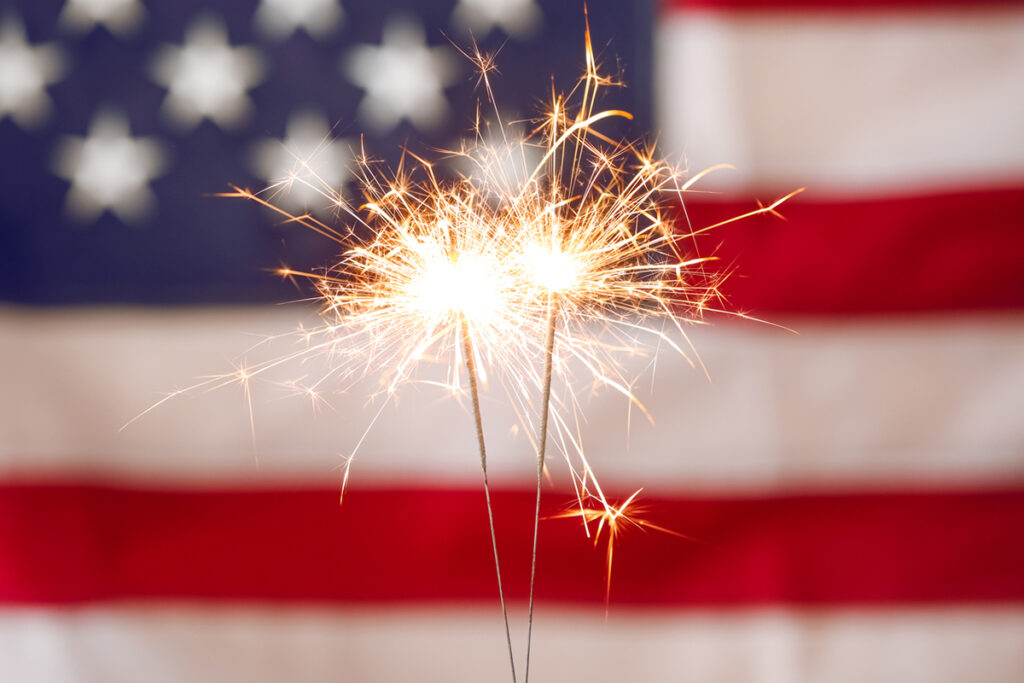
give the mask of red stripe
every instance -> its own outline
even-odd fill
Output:
[[[1018,0],[980,0],[976,2],[971,0],[661,0],[661,6],[664,11],[708,10],[720,10],[787,11],[792,10],[815,11],[902,10],[966,9],[967,10],[1020,7],[1022,3]]]
[[[794,199],[778,208],[786,221],[765,214],[714,230],[700,248],[706,253],[712,250],[733,275],[722,289],[732,309],[748,312],[857,313],[1024,308],[1024,187],[1006,190],[887,199],[824,202]],[[687,203],[692,225],[699,228],[756,208],[754,203],[711,202],[698,199]]]
[[[129,598],[300,601],[492,601],[497,595],[481,491],[471,490],[352,491],[340,508],[335,490],[277,491],[157,492],[82,486],[8,485],[0,488],[0,603],[68,603]],[[700,544],[653,531],[623,537],[616,559],[611,604],[710,605],[781,603],[812,604],[1024,600],[1024,491],[999,492],[781,497],[762,499],[696,498],[652,501],[652,521],[702,540]],[[589,543],[576,520],[547,520],[542,527],[537,593],[545,600],[600,604],[604,598],[602,553]],[[498,492],[495,500],[508,594],[522,599],[527,586],[532,498],[528,492]],[[549,503],[565,501],[564,495],[548,494]]]

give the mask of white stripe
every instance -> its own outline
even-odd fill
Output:
[[[702,187],[722,189],[749,187],[784,190],[807,185],[815,194],[904,193],[1024,181],[1024,10],[1015,8],[966,11],[820,13],[816,14],[675,12],[659,19],[656,52],[656,106],[663,153],[684,155],[694,171],[721,163],[735,164],[737,171],[713,174]]]
[[[203,682],[292,683],[335,681],[401,682],[506,681],[510,678],[498,610],[438,608],[340,611],[275,607],[166,607],[153,605],[72,609],[11,609],[0,611],[0,654],[5,680],[33,683]],[[904,683],[908,681],[998,683],[1017,680],[1024,669],[1024,609],[962,608],[803,612],[775,610],[740,610],[723,613],[613,610],[607,621],[601,611],[570,611],[541,606],[536,619],[531,674],[539,681],[645,682],[704,681],[755,683]],[[516,643],[525,643],[524,633],[515,633]]]
[[[636,391],[654,418],[653,426],[611,389],[584,396],[583,441],[597,473],[616,487],[669,491],[681,489],[756,490],[784,487],[885,487],[1011,485],[1024,481],[1024,420],[1020,420],[1021,388],[1024,384],[1024,317],[940,317],[904,322],[891,319],[793,323],[799,335],[751,322],[694,328],[691,336],[710,372],[711,382],[673,353],[659,354],[654,374],[648,357],[635,360]],[[335,398],[335,408],[315,414],[308,401],[268,384],[254,387],[257,452],[252,449],[245,398],[238,386],[172,399],[120,433],[118,428],[165,392],[207,374],[227,371],[256,335],[292,330],[311,311],[297,306],[261,309],[0,311],[0,356],[7,360],[0,397],[0,477],[101,475],[142,484],[195,486],[268,482],[338,485],[342,456],[352,449],[375,412],[360,386]],[[434,386],[404,387],[367,438],[352,474],[354,484],[478,484],[479,468],[471,419],[466,409]],[[516,420],[495,389],[484,403],[492,472],[498,484],[529,483],[534,465],[528,440],[514,433]],[[311,372],[310,367],[291,364],[282,377]],[[557,483],[569,485],[563,465],[551,469]]]

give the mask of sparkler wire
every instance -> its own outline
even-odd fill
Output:
[[[474,353],[468,320],[465,315],[460,315],[461,320],[463,348],[469,381],[483,476],[483,483],[497,578],[499,596],[504,622],[513,683],[517,681],[507,608],[504,595],[492,505],[488,482],[486,450],[478,388],[476,365],[474,359]]]
[[[542,394],[539,433],[537,447],[537,477],[536,498],[529,593],[528,625],[524,683],[528,683],[530,662],[535,595],[535,582],[542,487],[542,480],[545,464],[553,359],[558,308],[557,292],[550,292],[549,296],[546,340],[545,344]]]

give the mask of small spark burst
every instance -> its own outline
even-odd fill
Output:
[[[612,573],[615,547],[623,533],[630,529],[653,530],[687,540],[697,542],[694,538],[653,523],[641,516],[647,511],[636,500],[643,489],[638,489],[621,503],[613,504],[603,498],[590,497],[579,507],[574,506],[561,513],[551,515],[546,519],[580,519],[586,524],[593,524],[597,526],[592,535],[594,547],[598,547],[606,529],[608,534],[605,540],[605,593],[606,605],[610,602]]]

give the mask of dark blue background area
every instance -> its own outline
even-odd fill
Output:
[[[282,42],[266,38],[253,23],[256,0],[180,1],[148,4],[145,22],[129,36],[115,36],[100,25],[83,35],[57,26],[62,2],[17,2],[13,12],[24,22],[30,44],[57,43],[69,61],[64,78],[46,89],[56,108],[39,129],[25,130],[7,116],[0,124],[0,300],[30,304],[157,303],[176,304],[278,301],[296,299],[295,288],[268,272],[283,263],[306,268],[331,262],[340,246],[303,229],[281,226],[279,219],[250,202],[212,197],[234,183],[258,189],[266,181],[253,177],[248,161],[252,143],[267,137],[282,138],[292,111],[310,106],[326,112],[338,137],[358,138],[363,132],[355,114],[364,92],[348,82],[338,67],[341,55],[356,44],[379,44],[384,21],[402,13],[424,24],[429,45],[447,45],[446,33],[462,47],[467,42],[449,27],[455,0],[441,2],[342,0],[346,18],[337,31],[320,41],[300,30]],[[65,218],[64,205],[69,183],[53,174],[55,152],[63,136],[85,136],[97,109],[110,104],[129,117],[132,137],[157,137],[169,153],[165,171],[149,184],[158,199],[150,217],[138,225],[126,225],[109,212],[87,226]],[[222,19],[232,44],[256,47],[264,58],[264,81],[249,91],[256,116],[238,129],[225,131],[207,119],[187,133],[172,126],[159,114],[166,92],[149,77],[148,67],[159,44],[181,45],[187,26],[204,13]],[[525,42],[496,30],[478,42],[483,50],[500,50],[493,84],[502,110],[532,116],[551,93],[552,77],[557,91],[569,90],[584,69],[584,19],[582,1],[540,0],[544,20],[541,30]],[[588,6],[594,46],[605,71],[621,75],[628,87],[608,89],[600,106],[630,110],[636,119],[602,131],[639,139],[650,129],[652,2],[590,1]],[[367,130],[366,145],[372,154],[394,165],[403,145],[420,152],[449,145],[471,126],[480,92],[470,63],[462,62],[462,78],[446,94],[453,113],[441,129],[428,135],[405,123],[383,138]]]

